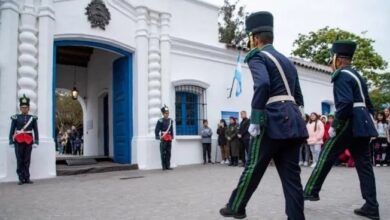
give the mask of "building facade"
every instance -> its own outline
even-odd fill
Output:
[[[165,104],[171,108],[171,117],[175,119],[175,138],[172,151],[172,165],[177,166],[202,162],[200,138],[198,134],[202,119],[207,119],[215,133],[219,118],[237,114],[242,110],[250,111],[253,84],[247,65],[242,65],[242,76],[243,90],[240,96],[227,98],[232,82],[238,52],[218,42],[218,7],[198,0],[0,0],[0,177],[0,181],[16,181],[16,161],[13,148],[8,143],[10,116],[18,112],[17,98],[25,94],[31,98],[31,113],[37,115],[40,134],[40,146],[33,150],[31,169],[32,179],[56,177],[55,157],[55,97],[56,91],[70,91],[75,85],[81,94],[78,98],[83,110],[84,155],[91,156],[105,155],[113,158],[115,162],[137,164],[140,169],[160,169],[159,142],[154,139],[154,127],[160,115],[160,107]],[[298,69],[307,112],[333,112],[332,86],[330,82],[330,70],[326,67],[291,58]]]

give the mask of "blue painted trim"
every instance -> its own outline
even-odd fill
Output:
[[[106,50],[120,54],[128,57],[129,61],[129,74],[125,75],[128,77],[129,85],[127,101],[127,106],[129,106],[129,113],[130,117],[129,126],[129,163],[131,163],[132,153],[132,145],[131,140],[133,136],[133,125],[132,127],[133,108],[132,97],[133,93],[132,89],[133,81],[133,53],[130,52],[117,47],[102,43],[92,41],[76,40],[55,40],[53,50],[53,80],[52,84],[53,100],[53,136],[55,139],[55,123],[56,101],[55,95],[56,85],[56,59],[57,47],[62,46],[84,46],[96,48]]]
[[[55,44],[53,48],[53,53],[52,78],[52,90],[53,94],[52,101],[52,135],[55,141],[57,140],[56,133],[56,95],[55,90],[56,92],[56,78],[57,80],[56,72],[57,64],[56,66],[57,52],[57,48]]]
[[[106,50],[110,50],[108,51],[118,53],[125,56],[131,56],[132,54],[132,53],[117,47],[112,46],[107,44],[96,42],[90,41],[70,40],[59,40],[54,42],[57,47],[60,46],[87,46],[91,47]]]

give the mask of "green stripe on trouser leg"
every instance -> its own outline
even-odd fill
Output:
[[[240,183],[237,188],[237,192],[232,206],[231,209],[236,212],[238,212],[238,208],[242,202],[243,197],[248,187],[249,183],[253,176],[254,169],[258,161],[259,157],[259,153],[261,142],[262,139],[265,131],[263,130],[260,135],[256,137],[252,143],[251,148],[251,157],[249,163],[246,168],[246,172],[244,173]]]
[[[332,138],[326,143],[322,153],[320,155],[320,159],[319,157],[318,162],[311,175],[305,188],[305,194],[310,195],[312,194],[312,190],[314,186],[317,181],[320,174],[323,170],[324,165],[325,163],[328,159],[330,151],[331,151],[335,144],[340,138],[344,133],[346,129],[349,125],[349,121],[347,121],[339,133],[337,133],[335,137]]]

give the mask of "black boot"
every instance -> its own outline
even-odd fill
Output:
[[[360,209],[355,209],[354,212],[356,215],[362,216],[373,220],[380,220],[380,217],[378,212],[370,212],[363,209],[365,208],[358,208]]]
[[[320,199],[319,195],[317,194],[308,194],[304,193],[304,200],[307,201],[319,201]]]
[[[225,217],[232,217],[236,219],[242,219],[246,218],[246,213],[245,211],[239,212],[235,212],[229,208],[227,207],[223,207],[225,208],[220,209],[220,214]]]

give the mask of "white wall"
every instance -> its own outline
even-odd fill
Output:
[[[96,41],[105,42],[110,42],[122,47],[125,49],[129,49],[134,48],[135,42],[135,38],[134,38],[136,26],[135,20],[128,12],[124,13],[122,8],[110,3],[111,1],[107,1],[106,5],[110,12],[111,18],[109,25],[106,26],[106,31],[99,28],[91,28],[91,25],[85,14],[85,9],[91,1],[89,0],[69,0],[67,1],[56,1],[54,6],[56,17],[56,24],[55,35],[56,39],[64,38],[85,39],[96,39]]]
[[[331,111],[334,111],[333,86],[331,83],[331,76],[327,73],[316,71],[310,69],[297,66],[298,73],[300,78],[300,83],[304,99],[305,107],[305,112],[309,114],[312,112],[322,113],[322,109],[321,102],[328,102],[331,106]]]
[[[99,129],[99,124],[102,125],[99,121],[99,98],[103,93],[108,93],[109,97],[109,127],[110,131],[109,133],[110,145],[109,149],[111,157],[113,152],[112,113],[112,62],[119,57],[119,55],[99,49],[95,49],[90,59],[88,66],[88,79],[87,83],[88,85],[86,97],[87,108],[86,119],[87,123],[84,126],[84,155],[89,156],[104,155],[103,145],[98,141],[102,141],[101,136],[104,134],[100,133],[103,129]]]

